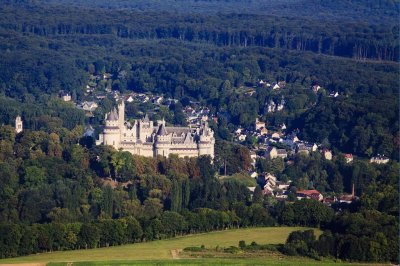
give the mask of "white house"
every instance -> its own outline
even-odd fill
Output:
[[[378,154],[377,156],[373,157],[370,159],[370,163],[383,164],[385,164],[389,162],[389,158],[388,158],[383,155]]]
[[[265,122],[262,122],[258,120],[260,119],[256,118],[255,126],[255,130],[258,130],[262,128],[265,128],[266,126]]]
[[[238,136],[238,140],[241,141],[245,141],[247,136],[245,134],[241,134]]]

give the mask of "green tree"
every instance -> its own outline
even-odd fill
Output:
[[[38,186],[43,183],[44,183],[46,179],[45,174],[45,170],[36,166],[30,166],[25,169],[24,182],[28,187]]]
[[[252,199],[253,204],[262,204],[264,199],[264,196],[262,191],[260,187],[257,185],[254,191],[253,196],[253,201]]]

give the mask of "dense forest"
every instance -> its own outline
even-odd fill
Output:
[[[281,252],[286,254],[360,261],[396,261],[398,257],[398,182],[400,137],[399,132],[399,50],[398,1],[342,0],[332,2],[295,0],[275,1],[248,0],[84,1],[68,0],[56,1],[4,1],[0,9],[0,193],[0,258],[50,251],[101,247],[171,237],[178,235],[237,227],[291,225],[318,227],[325,231],[319,239],[308,232],[291,234]],[[216,134],[216,158],[180,159],[174,156],[167,158],[145,158],[94,144],[94,137],[83,137],[85,124],[91,123],[99,131],[105,115],[115,104],[111,96],[99,101],[99,106],[90,119],[72,103],[63,102],[56,98],[61,90],[71,93],[76,103],[87,99],[85,88],[91,76],[109,73],[112,91],[154,93],[179,100],[165,113],[168,123],[185,124],[181,109],[196,100],[219,119],[210,123]],[[293,180],[287,203],[263,196],[259,186],[252,196],[247,187],[250,156],[247,147],[232,143],[234,129],[252,127],[256,118],[266,122],[270,130],[286,123],[287,131],[298,130],[300,139],[320,143],[334,152],[334,160],[328,162],[317,152],[308,156],[294,155],[289,161],[258,159],[255,169],[260,173],[271,172],[281,181]],[[295,192],[301,189],[317,189],[327,195],[334,196],[350,192],[354,183],[359,200],[349,205],[328,206],[313,200],[296,201]],[[366,159],[379,153],[391,157],[391,163],[384,165],[370,164]],[[17,135],[11,126],[17,114],[23,117],[25,130]],[[266,104],[283,100],[286,107],[281,112],[268,113]],[[259,84],[260,80],[285,84],[284,88],[273,90]],[[352,164],[346,164],[342,153],[351,153],[361,158]],[[222,180],[216,177],[223,171],[232,177]],[[137,106],[127,105],[129,118]],[[257,145],[250,138],[245,144],[249,147]],[[315,85],[322,87],[317,93],[310,88]]]
[[[322,238],[329,237],[329,241],[339,241],[338,252],[327,251],[321,255],[361,261],[396,261],[396,229],[399,223],[394,219],[398,212],[397,174],[399,169],[398,162],[380,166],[362,162],[348,166],[341,157],[332,162],[327,162],[317,153],[311,157],[297,156],[293,165],[285,165],[278,160],[269,165],[265,160],[258,163],[260,167],[267,167],[282,179],[293,178],[294,184],[290,191],[314,187],[335,195],[350,189],[351,183],[355,183],[360,200],[350,205],[339,205],[333,208],[314,200],[297,200],[293,193],[290,200],[278,202],[269,197],[264,197],[260,188],[256,188],[252,198],[246,185],[237,179],[219,180],[215,176],[217,166],[207,157],[180,159],[176,156],[147,158],[101,146],[93,146],[93,139],[81,136],[79,129],[69,130],[60,126],[58,130],[44,127],[41,131],[25,131],[17,136],[11,126],[1,126],[0,131],[0,197],[2,204],[0,210],[0,254],[1,258],[40,252],[111,246],[221,229],[254,226],[294,225],[320,227],[326,230]],[[244,147],[233,147],[224,151],[231,161],[230,172],[238,174],[249,167],[249,154]],[[361,255],[356,252],[348,253],[346,246],[363,244],[362,248],[374,245],[378,232],[380,244],[374,248],[375,255]],[[287,246],[285,253],[307,255],[297,249],[298,242]],[[367,222],[360,215],[375,217]],[[362,235],[364,240],[360,244],[357,235]],[[342,211],[335,214],[334,209]],[[219,157],[223,151],[217,151]]]
[[[310,51],[314,53],[354,58],[362,60],[370,59],[388,61],[399,61],[398,25],[376,24],[345,22],[341,24],[332,22],[318,23],[318,19],[308,18],[290,18],[275,16],[267,16],[252,14],[219,14],[218,16],[173,14],[164,12],[162,16],[154,12],[147,12],[119,11],[116,17],[113,11],[90,9],[81,11],[75,8],[57,7],[49,7],[43,10],[42,7],[28,6],[24,8],[16,8],[7,6],[3,8],[2,27],[24,33],[30,33],[41,36],[87,35],[114,36],[118,38],[139,39],[167,39],[172,38],[189,42],[211,43],[218,46],[257,47],[265,47],[304,51]],[[55,13],[52,19],[45,22],[41,19]],[[92,23],[100,18],[100,23]]]
[[[69,91],[79,99],[83,97],[85,84],[88,80],[88,68],[93,64],[99,74],[104,71],[114,74],[113,89],[123,92],[132,91],[157,93],[185,101],[189,99],[197,100],[210,107],[213,114],[229,112],[231,118],[227,122],[227,126],[250,126],[258,115],[264,115],[264,119],[272,126],[285,122],[292,128],[300,128],[305,139],[319,142],[327,138],[330,144],[339,144],[338,148],[362,156],[383,153],[397,159],[398,135],[397,111],[398,107],[398,92],[397,63],[360,62],[353,59],[323,56],[307,52],[259,47],[220,47],[210,44],[171,39],[159,40],[135,40],[120,38],[108,34],[104,36],[81,34],[40,36],[3,29],[2,56],[0,64],[4,70],[0,75],[0,89],[3,94],[23,102],[32,101],[44,101],[42,93],[57,94],[61,89]],[[258,79],[265,79],[275,82],[283,80],[287,83],[286,88],[279,94],[260,87],[255,95],[248,97],[237,88],[256,85]],[[277,99],[284,95],[287,102],[287,110],[273,116],[265,113],[265,104],[272,99]],[[314,84],[319,84],[325,88],[326,94],[314,95],[309,88]],[[331,91],[338,91],[343,97],[331,99],[326,96]],[[338,116],[345,113],[350,114],[361,114],[366,119],[353,119],[353,115]],[[337,124],[337,130],[329,126],[332,121]],[[322,122],[319,113],[326,114],[326,119]],[[315,130],[326,124],[326,130]],[[358,105],[361,94],[364,104]],[[313,106],[321,100],[326,104]],[[103,118],[105,114],[99,112],[98,117]],[[367,125],[373,123],[369,129]]]
[[[340,0],[333,2],[318,0],[285,0],[281,1],[265,0],[167,0],[129,1],[125,0],[109,1],[100,0],[94,1],[60,0],[62,1],[47,0],[46,3],[57,4],[64,4],[82,7],[92,7],[108,9],[131,10],[141,11],[154,10],[160,12],[168,12],[172,10],[179,13],[204,14],[229,13],[238,13],[238,9],[242,14],[254,14],[293,17],[308,17],[312,14],[322,21],[340,21],[344,19],[351,21],[365,21],[377,23],[388,22],[395,22],[399,13],[399,2],[395,0],[378,1],[370,0]]]

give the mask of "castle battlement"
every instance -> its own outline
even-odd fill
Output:
[[[125,105],[123,101],[122,103],[118,105],[118,110],[114,108],[111,112],[107,113],[105,120],[105,126],[103,131],[96,142],[96,145],[110,145],[117,149],[121,149],[139,155],[150,157],[154,157],[158,155],[167,156],[170,154],[176,154],[180,157],[196,157],[202,155],[209,155],[214,159],[214,143],[215,145],[214,132],[208,126],[208,122],[204,122],[198,129],[193,129],[189,127],[167,127],[164,120],[158,121],[156,127],[153,121],[151,121],[147,115],[144,118],[136,120],[132,123],[125,121]]]

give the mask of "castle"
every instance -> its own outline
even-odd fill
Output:
[[[118,112],[115,107],[110,113],[106,114],[106,118],[104,131],[100,134],[99,138],[96,142],[96,145],[104,144],[113,146],[116,149],[121,149],[124,151],[128,151],[133,154],[150,157],[154,157],[160,155],[168,157],[171,154],[176,154],[180,157],[195,157],[203,155],[208,155],[214,158],[214,143],[215,145],[214,132],[208,126],[208,122],[204,122],[199,128],[195,129],[188,127],[167,127],[164,120],[158,121],[156,126],[146,115],[143,119],[135,120],[133,123],[125,121],[125,105],[123,101],[118,105]]]

